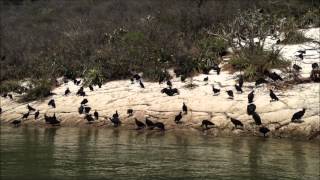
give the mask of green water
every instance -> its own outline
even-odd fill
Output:
[[[318,180],[320,175],[320,142],[297,141],[284,139],[243,138],[220,138],[204,135],[200,133],[178,132],[169,131],[164,133],[158,132],[141,132],[121,130],[85,128],[31,128],[23,127],[17,128],[1,127],[1,179],[42,179],[46,180],[53,179],[121,179],[125,180],[132,179],[185,179],[252,179],[256,180],[263,179],[277,179]]]

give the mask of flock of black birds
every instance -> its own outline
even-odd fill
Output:
[[[259,126],[259,131],[265,136],[270,130],[266,126],[262,125],[262,121],[260,115],[256,111],[256,106],[254,103],[254,99],[255,95],[253,89],[248,95],[247,114],[251,116],[257,126]],[[91,112],[91,108],[88,104],[88,98],[83,98],[78,109],[79,114],[85,114],[84,119],[91,123],[99,119],[99,114],[97,110],[95,110],[92,116]],[[145,119],[145,123],[134,118],[137,130],[147,128],[151,130],[154,129],[165,130],[165,125],[160,122],[154,122],[147,118]],[[15,126],[19,126],[23,119],[27,119],[32,112],[36,121],[39,118],[40,112],[28,104],[26,113],[22,114],[22,118],[11,122]],[[176,88],[172,88],[173,86],[172,82],[168,79],[161,77],[159,80],[159,84],[163,83],[165,80],[168,87],[162,89],[161,92],[169,96],[179,95],[179,90]],[[183,102],[182,111],[174,117],[174,122],[178,124],[182,123],[183,114],[184,115],[188,114],[188,106]],[[53,116],[48,116],[44,113],[44,119],[46,124],[55,125],[61,125],[54,112]],[[304,107],[301,111],[294,113],[291,119],[291,122],[296,123],[300,123],[303,116],[306,110]],[[110,118],[104,118],[110,120],[114,127],[117,127],[121,125],[120,117],[117,110]],[[242,75],[239,75],[238,84],[234,85],[236,92],[241,94],[244,93],[243,88],[244,81]],[[278,73],[266,71],[265,75],[275,82],[278,81],[284,81]],[[136,81],[141,88],[145,88],[141,76],[138,74],[134,74],[130,80],[133,85]],[[243,123],[239,120],[231,117],[229,117],[232,123],[236,129],[243,129],[244,127]],[[206,130],[216,125],[208,120],[203,120],[200,126]],[[270,89],[270,102],[275,101],[279,101],[279,99],[272,89]],[[76,93],[77,96],[87,96],[83,86],[81,86]],[[259,78],[255,83],[256,86],[270,82],[263,78]],[[207,74],[212,69],[216,71],[219,76],[221,68],[217,65],[214,65],[211,69],[207,69]],[[218,96],[221,90],[212,85],[213,96]],[[48,101],[48,106],[52,108],[56,108],[56,104],[54,98]],[[234,95],[233,90],[227,90],[228,99],[234,99]],[[5,93],[1,97],[13,99],[12,94]],[[127,112],[128,117],[133,116],[134,112],[133,109],[128,109]],[[300,71],[302,68],[294,63],[293,67],[296,71]],[[82,81],[80,80],[73,79],[74,84],[80,86]],[[63,94],[67,97],[71,92],[69,88],[67,88]],[[303,60],[303,55],[305,51],[299,51],[298,57]],[[177,76],[181,75],[181,81],[185,81],[185,76],[175,71]],[[318,63],[313,63],[311,68],[319,68]],[[90,91],[94,91],[93,85],[89,85]],[[208,82],[209,78],[206,76],[203,81]],[[96,84],[100,89],[102,85],[100,82]],[[0,108],[0,115],[2,112],[2,108]]]

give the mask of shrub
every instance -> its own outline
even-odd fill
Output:
[[[23,93],[25,90],[25,88],[21,86],[20,82],[15,80],[9,80],[1,82],[0,87],[0,93],[6,93],[10,92]]]
[[[303,33],[299,31],[294,31],[294,30],[292,31],[288,31],[290,32],[286,33],[286,38],[280,43],[285,44],[298,44],[307,42],[311,40],[311,39],[305,37]]]
[[[45,98],[53,94],[51,92],[52,85],[50,81],[46,79],[41,79],[37,81],[34,81],[34,87],[28,90],[27,90],[26,94],[24,94],[20,100],[22,102],[27,102],[39,99]]]
[[[93,68],[91,69],[86,72],[85,71],[84,80],[84,85],[87,86],[93,84],[93,85],[97,85],[98,83],[102,83],[104,80],[104,78],[100,69],[101,68]]]

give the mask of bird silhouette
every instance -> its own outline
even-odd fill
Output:
[[[84,105],[88,103],[88,100],[86,98],[82,100],[80,104],[83,105]]]
[[[35,115],[35,120],[38,119],[40,112],[38,111],[40,110],[36,111],[34,115]]]
[[[176,124],[180,123],[180,121],[182,118],[182,112],[179,112],[179,114],[175,116],[175,122]]]
[[[133,115],[133,109],[127,109],[127,113],[129,117]]]
[[[95,119],[98,120],[99,118],[99,112],[98,114],[97,110],[95,110],[94,115]]]
[[[154,123],[150,120],[147,118],[145,119],[146,125],[147,125],[149,129],[153,129],[154,127]]]
[[[212,90],[214,93],[214,95],[216,95],[220,93],[220,89],[216,89],[213,84],[212,86]]]
[[[252,117],[254,120],[256,124],[257,125],[261,125],[262,123],[261,122],[261,118],[258,113],[254,112],[253,111]]]
[[[248,94],[248,101],[249,105],[251,103],[253,103],[254,95],[254,90],[252,91]]]
[[[36,109],[32,107],[28,104],[27,107],[28,110],[31,111],[35,111]]]
[[[259,130],[259,132],[263,134],[264,137],[266,137],[266,134],[271,131],[266,127],[262,126],[264,127],[260,127]]]
[[[10,123],[12,124],[16,127],[18,127],[21,123],[23,121],[19,120],[15,120]]]
[[[231,122],[234,124],[235,128],[238,128],[240,126],[242,129],[243,127],[243,123],[241,121],[234,118],[230,118]]]
[[[226,91],[229,97],[227,98],[232,99],[234,98],[234,96],[233,91],[231,90],[227,90],[229,91]]]
[[[247,113],[248,115],[252,115],[254,113],[256,109],[256,105],[254,104],[249,104],[247,107]]]
[[[184,102],[183,103],[182,109],[185,115],[186,113],[187,115],[188,109]]]
[[[56,108],[55,100],[53,99],[52,99],[48,102],[48,106],[51,106],[52,108]]]
[[[270,89],[270,93],[271,101],[279,101],[278,97],[274,94],[273,90]]]
[[[145,128],[147,126],[142,122],[140,121],[135,118],[135,122],[137,127],[137,130]]]
[[[90,91],[94,91],[94,89],[92,85],[89,85],[89,87]]]
[[[205,129],[209,129],[208,125],[209,126],[214,126],[215,124],[208,120],[203,120],[201,124],[201,127],[204,127]]]
[[[140,79],[139,84],[141,88],[145,88],[145,87],[142,81]]]
[[[65,91],[64,95],[66,96],[71,93],[70,89],[68,87]]]
[[[236,89],[238,93],[243,93],[243,91],[241,87],[237,85],[235,85],[235,89]]]
[[[297,111],[299,112],[294,113],[291,119],[292,122],[299,122],[304,115],[306,110],[307,109],[303,108],[302,111]]]

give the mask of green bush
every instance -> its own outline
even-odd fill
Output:
[[[34,82],[34,87],[28,90],[27,90],[26,94],[24,94],[20,100],[22,102],[27,102],[40,99],[45,98],[53,94],[51,93],[52,85],[51,81],[44,79],[39,80]]]
[[[312,40],[310,39],[305,37],[303,33],[299,31],[291,31],[287,33],[286,34],[286,38],[280,43],[285,44],[297,44],[304,43]]]
[[[10,92],[23,93],[25,90],[25,88],[20,85],[22,84],[18,81],[14,80],[9,80],[1,82],[0,87],[0,93],[6,93]]]
[[[290,62],[283,59],[280,54],[280,50],[275,50],[265,51],[260,48],[243,48],[240,52],[232,57],[229,62],[229,64],[231,64],[234,69],[239,70],[244,70],[244,77],[245,79],[250,81],[255,80],[263,76],[265,71],[267,71],[274,68],[280,69],[288,67],[290,64]]]

